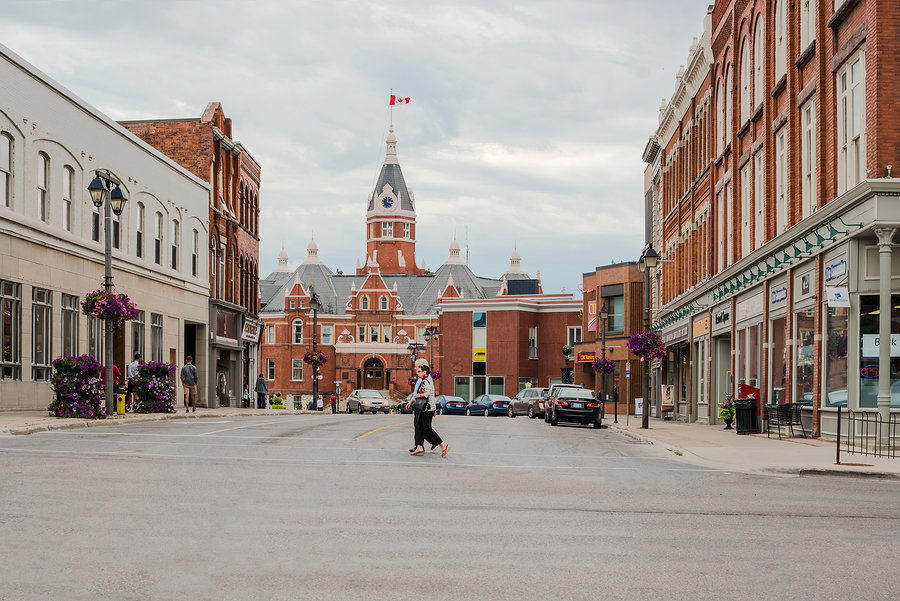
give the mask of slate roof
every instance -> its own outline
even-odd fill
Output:
[[[399,164],[394,164],[386,163],[382,167],[379,177],[374,187],[373,194],[369,200],[368,211],[374,211],[377,200],[383,189],[385,184],[388,184],[400,201],[400,209],[407,211],[414,211],[415,209],[407,187]]]

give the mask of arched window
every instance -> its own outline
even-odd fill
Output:
[[[369,301],[368,297],[364,295],[364,296],[361,297],[360,301],[360,305],[361,309],[365,310],[369,309]]]
[[[775,41],[774,39],[775,50],[774,54],[775,60],[775,82],[779,81],[786,73],[787,64],[786,37],[787,33],[786,16],[786,0],[776,0],[774,11],[775,21]]]
[[[74,193],[74,171],[71,166],[65,165],[63,171],[63,189],[62,224],[64,229],[68,231],[72,231],[72,208]]]
[[[38,215],[41,220],[47,222],[49,219],[48,200],[50,162],[48,155],[42,152],[38,152],[38,159],[37,181],[38,193]]]
[[[297,319],[292,322],[292,336],[293,343],[298,344],[302,344],[302,338],[303,324],[301,320]]]
[[[177,270],[178,266],[177,257],[178,259],[179,233],[179,224],[178,220],[173,220],[172,223],[171,250],[171,260],[170,265],[173,270]]]
[[[137,207],[136,238],[136,255],[139,259],[143,257],[144,244],[145,218],[145,208],[142,203],[138,202]]]
[[[731,141],[732,136],[733,118],[733,71],[730,64],[726,67],[725,90],[725,136],[726,144]]]
[[[745,35],[741,45],[740,60],[740,121],[741,127],[750,118],[752,97],[750,88],[751,72],[751,68],[749,48],[749,41]]]
[[[388,300],[387,296],[382,296],[380,299],[380,303],[381,307],[380,307],[382,311],[386,311],[388,308]]]
[[[12,167],[13,145],[12,137],[6,132],[0,132],[0,195],[2,198],[4,206],[11,207],[12,199]]]
[[[762,104],[764,97],[764,74],[765,52],[764,19],[762,13],[757,17],[754,35],[754,78],[753,107],[756,108]]]

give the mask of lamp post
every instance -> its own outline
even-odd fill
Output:
[[[605,362],[606,358],[606,333],[607,327],[608,309],[606,303],[604,302],[601,307],[599,314],[601,321],[602,330],[601,339],[601,361]],[[601,397],[604,403],[606,399],[605,386],[606,373],[601,372]],[[618,423],[617,416],[617,398],[614,402],[614,423]]]
[[[644,273],[644,317],[643,321],[644,331],[649,331],[650,327],[650,273],[656,266],[659,260],[659,256],[650,243],[644,250],[639,260],[638,265],[640,271]],[[641,429],[649,429],[649,409],[650,405],[649,400],[650,393],[649,358],[645,358],[643,369],[643,396],[642,422]]]
[[[427,326],[424,332],[424,336],[430,347],[430,368],[432,371],[435,369],[434,360],[434,340],[439,338],[440,333],[437,326]]]
[[[568,373],[569,375],[569,361],[571,360],[571,356],[573,352],[573,347],[567,345],[562,347],[562,353],[564,357],[565,366],[562,370],[562,384],[570,383]]]
[[[87,189],[96,208],[104,207],[105,268],[104,281],[103,285],[106,291],[111,292],[114,287],[111,260],[111,230],[112,214],[121,215],[128,199],[122,188],[122,182],[107,171],[97,171]],[[104,385],[106,412],[110,414],[115,413],[115,405],[113,395],[113,381],[114,377],[113,356],[113,329],[110,320],[105,320],[104,326],[105,334],[105,380]]]
[[[417,360],[419,352],[426,348],[424,344],[416,342],[412,342],[407,346],[407,350],[411,353],[411,375],[414,379],[416,377],[415,370],[415,361]]]
[[[313,324],[312,349],[314,356],[317,349],[317,313],[321,309],[321,305],[315,290],[311,288],[311,294],[309,306],[313,315]],[[316,408],[318,408],[318,380],[319,376],[318,371],[319,365],[317,361],[313,365],[314,374],[313,383],[313,401]]]

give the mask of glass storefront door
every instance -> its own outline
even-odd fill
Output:
[[[770,388],[769,403],[781,403],[785,401],[784,391],[787,383],[786,376],[788,348],[785,343],[786,316],[771,321],[769,330],[770,350],[771,355]]]
[[[880,311],[878,295],[860,295],[860,375],[859,408],[877,408],[880,341],[878,332]],[[900,295],[892,295],[891,300],[892,311],[891,318],[891,347],[889,368],[891,376],[890,396],[891,395],[891,408],[900,408]]]
[[[759,377],[760,371],[760,342],[761,324],[756,324],[737,331],[736,359],[737,383],[747,385],[758,389],[760,385]],[[738,390],[735,398],[742,398]]]
[[[815,376],[814,363],[814,337],[815,331],[814,312],[811,310],[795,313],[795,339],[796,351],[795,388],[794,402],[811,404],[813,400],[813,389]]]

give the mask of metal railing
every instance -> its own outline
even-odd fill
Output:
[[[878,411],[870,410],[847,410],[837,406],[836,453],[836,463],[840,464],[840,457],[842,450],[847,453],[852,454],[894,458],[900,457],[900,414],[892,413],[885,420]]]

